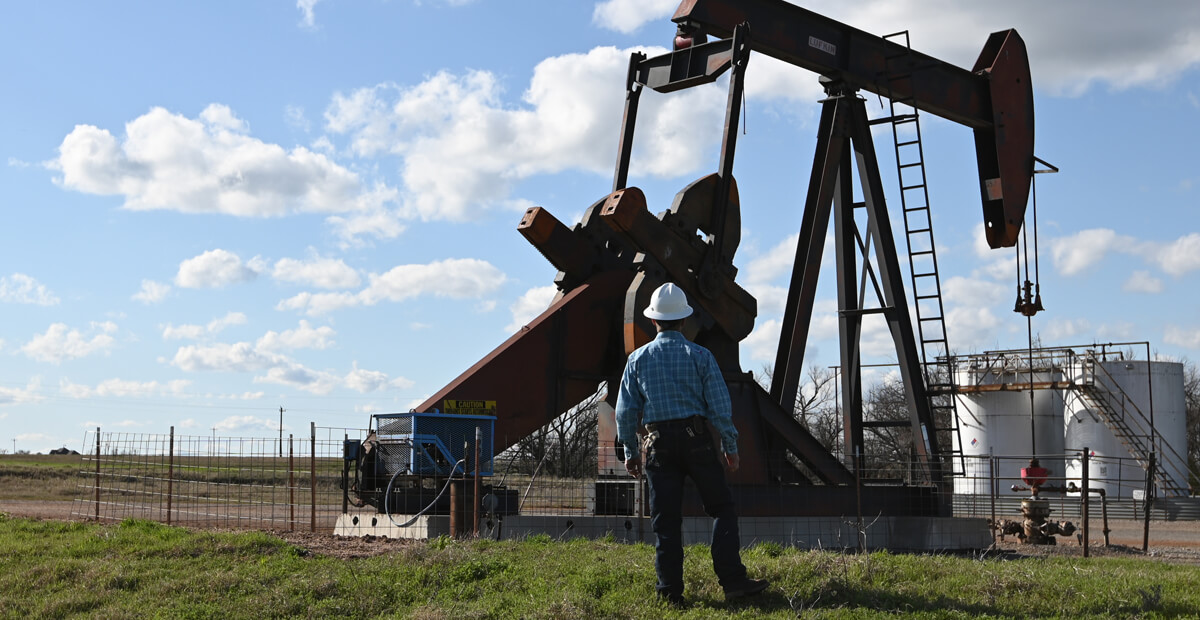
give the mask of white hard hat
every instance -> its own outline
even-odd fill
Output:
[[[691,315],[693,310],[687,301],[686,295],[679,287],[672,283],[665,283],[653,292],[649,306],[645,309],[644,314],[648,318],[656,320],[677,320],[685,318]]]

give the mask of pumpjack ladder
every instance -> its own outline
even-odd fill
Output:
[[[911,94],[912,88],[893,88],[898,82],[911,81],[913,73],[920,70],[911,48],[909,30],[882,36],[889,40],[903,40],[902,51],[887,58],[888,71],[886,87],[890,116],[873,120],[872,124],[890,123],[891,127],[906,239],[918,337],[930,408],[935,425],[933,431],[953,434],[953,441],[939,442],[948,457],[953,475],[964,475],[965,467],[956,405],[953,369],[948,344],[923,151],[919,111]]]

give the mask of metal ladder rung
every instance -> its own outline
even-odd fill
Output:
[[[931,232],[931,228],[921,228],[919,229],[915,229],[908,231],[908,235],[921,234]]]

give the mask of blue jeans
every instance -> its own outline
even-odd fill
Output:
[[[650,434],[645,452],[645,472],[649,482],[651,525],[657,537],[655,565],[658,581],[656,588],[660,595],[682,595],[684,587],[683,570],[683,549],[681,532],[684,479],[690,476],[699,493],[705,511],[713,520],[711,551],[714,570],[722,586],[728,588],[736,586],[746,580],[746,570],[740,559],[740,541],[734,502],[725,480],[724,470],[709,432],[689,433],[683,425],[658,429]]]

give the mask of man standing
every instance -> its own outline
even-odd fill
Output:
[[[644,470],[649,482],[651,523],[657,538],[655,563],[658,595],[677,605],[683,604],[682,501],[685,477],[691,477],[699,493],[706,513],[714,519],[711,543],[712,565],[728,600],[761,592],[770,584],[765,580],[749,579],[740,558],[740,541],[734,503],[706,421],[712,424],[720,437],[725,464],[731,472],[738,470],[737,432],[732,422],[730,395],[714,356],[705,348],[689,341],[680,331],[684,320],[693,313],[684,292],[671,282],[656,289],[644,314],[656,326],[657,338],[630,354],[621,381],[616,408],[618,438],[625,447],[627,471],[636,478],[644,472],[637,432],[639,414],[647,431]]]

